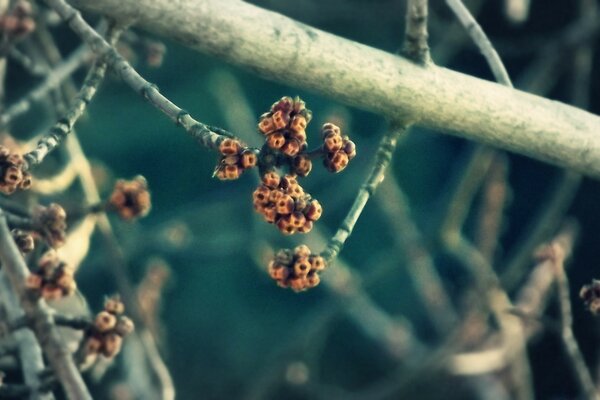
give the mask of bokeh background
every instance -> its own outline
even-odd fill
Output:
[[[235,182],[222,182],[211,178],[217,156],[199,145],[127,87],[112,77],[103,87],[76,130],[86,154],[94,163],[99,183],[107,195],[112,179],[140,174],[148,179],[154,204],[150,216],[131,225],[115,220],[114,229],[127,259],[127,274],[136,285],[148,278],[149,267],[160,265],[168,271],[155,321],[156,338],[180,399],[486,398],[475,386],[503,376],[504,372],[477,379],[459,379],[418,367],[419,359],[395,354],[381,335],[378,316],[373,316],[373,326],[357,324],[357,305],[325,284],[300,295],[277,287],[266,273],[266,259],[275,249],[304,243],[305,236],[281,237],[275,228],[262,222],[252,207],[252,193],[257,183],[254,173],[247,173]],[[167,53],[159,69],[147,65],[142,49],[124,45],[139,72],[200,121],[236,132],[247,144],[259,146],[262,140],[255,127],[257,117],[283,95],[301,96],[315,115],[308,129],[308,143],[318,143],[318,127],[327,120],[337,120],[356,143],[359,154],[342,174],[330,175],[318,163],[301,185],[322,203],[325,210],[317,231],[308,235],[318,251],[343,219],[370,167],[378,141],[388,124],[383,118],[294,87],[280,85],[167,41]],[[575,81],[585,79],[584,107],[597,114],[600,108],[600,77],[598,27],[572,44],[567,33],[583,24],[579,1],[532,0],[529,16],[519,25],[505,15],[503,0],[465,1],[496,46],[517,86],[545,92],[547,97],[569,103],[575,101]],[[390,176],[406,194],[411,214],[435,260],[437,270],[457,309],[464,310],[469,281],[464,268],[438,250],[435,235],[453,187],[474,147],[472,143],[437,132],[414,129],[397,149]],[[442,343],[407,274],[405,254],[398,250],[393,214],[387,212],[380,192],[367,206],[339,260],[358,282],[371,307],[384,315],[385,321],[409,328],[425,348],[434,349]],[[405,1],[398,0],[264,1],[251,2],[339,36],[391,52],[399,50],[403,38]],[[578,300],[579,287],[599,277],[600,186],[596,180],[584,179],[576,190],[567,214],[580,223],[580,234],[568,270],[572,294],[575,334],[593,376],[598,376],[599,325]],[[501,273],[512,250],[527,237],[527,230],[559,182],[563,173],[555,168],[518,155],[507,154],[509,201],[504,206],[501,239],[492,264]],[[442,1],[431,1],[430,38],[434,62],[485,79],[493,79],[484,60]],[[581,399],[556,332],[543,328],[528,345],[536,399]],[[127,349],[106,373],[87,376],[98,398],[146,398],[132,382],[155,384],[157,379],[127,359]],[[99,309],[104,295],[117,290],[109,261],[100,239],[94,236],[89,254],[79,271],[78,282],[92,309]],[[9,103],[31,87],[31,79],[17,67],[9,70]],[[53,29],[65,54],[75,48],[79,42],[62,26]],[[590,51],[592,73],[578,66],[574,51],[584,46]],[[472,237],[480,195],[476,197],[464,231]],[[21,119],[16,133],[25,137],[35,122],[29,117]],[[556,318],[556,304],[551,298],[546,315],[551,322]],[[503,398],[490,389],[487,398]],[[74,79],[80,81],[85,72],[79,70]],[[335,279],[327,272],[322,280]],[[552,227],[561,221],[547,221]]]

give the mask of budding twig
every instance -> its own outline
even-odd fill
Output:
[[[34,103],[38,102],[45,98],[49,91],[55,89],[66,79],[70,77],[72,73],[80,67],[89,59],[91,53],[84,45],[72,53],[67,59],[52,70],[40,84],[20,100],[7,108],[5,112],[0,115],[0,126],[5,127],[15,118],[28,111]]]
[[[144,79],[128,62],[83,19],[78,11],[62,0],[44,0],[48,5],[56,11],[95,53],[106,61],[120,78],[133,89],[166,115],[174,122],[181,126],[194,138],[201,144],[210,149],[218,150],[220,144],[226,137],[213,131],[206,125],[192,118],[190,114],[176,105],[160,93],[157,87]]]
[[[454,13],[466,30],[485,58],[492,71],[496,81],[506,86],[511,87],[513,86],[509,76],[498,54],[485,33],[481,27],[465,6],[461,0],[446,0],[447,5],[451,8]]]
[[[326,248],[322,251],[321,255],[325,260],[327,264],[331,264],[341,250],[345,242],[351,234],[354,227],[367,202],[378,186],[384,178],[385,171],[392,158],[399,136],[406,132],[406,126],[394,126],[390,130],[381,140],[375,158],[373,168],[371,172],[361,187],[355,200],[350,210],[335,234],[328,243]]]
[[[32,328],[58,379],[61,383],[68,398],[76,399],[91,399],[89,392],[73,360],[71,353],[66,347],[56,327],[53,312],[43,299],[32,298],[26,290],[25,281],[29,273],[24,261],[10,233],[4,212],[0,210],[0,260],[12,286],[12,290],[17,294],[25,313],[32,322]]]
[[[80,90],[76,96],[73,103],[58,122],[39,140],[35,149],[24,155],[24,159],[28,162],[29,166],[32,166],[41,163],[48,154],[61,143],[64,138],[72,131],[74,125],[83,114],[92,99],[96,93],[105,76],[107,65],[105,61],[100,59],[96,61],[89,71],[84,81]],[[107,34],[107,40],[113,44],[120,34],[121,30],[112,28]]]

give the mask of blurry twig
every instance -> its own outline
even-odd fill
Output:
[[[418,63],[425,65],[431,61],[428,43],[427,21],[428,11],[428,0],[407,0],[406,13],[405,20],[406,24],[403,48],[402,52],[405,56]]]

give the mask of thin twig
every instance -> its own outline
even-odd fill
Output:
[[[466,30],[485,58],[492,71],[496,81],[506,86],[511,87],[513,86],[509,76],[498,54],[481,27],[465,6],[461,0],[446,0],[447,3]]]
[[[353,204],[349,212],[340,225],[336,233],[329,241],[326,247],[321,254],[327,263],[329,264],[334,260],[341,250],[346,240],[350,236],[355,225],[367,202],[378,186],[384,178],[385,171],[392,158],[399,136],[406,132],[406,126],[393,126],[388,133],[384,134],[379,145],[371,172],[361,187]]]
[[[228,137],[214,132],[206,125],[192,118],[190,114],[173,103],[159,92],[158,88],[143,78],[128,62],[83,19],[78,11],[62,0],[44,0],[48,5],[56,11],[94,52],[97,56],[104,59],[121,79],[135,91],[140,94],[154,106],[168,116],[172,121],[181,126],[200,143],[208,148],[216,150],[221,142]]]
[[[32,328],[54,372],[61,383],[68,398],[85,400],[92,398],[73,360],[71,353],[66,347],[55,325],[53,312],[48,306],[43,299],[34,299],[25,287],[25,281],[29,273],[24,261],[10,233],[4,212],[0,210],[0,260],[9,279],[13,290],[18,297],[25,312],[32,322]]]
[[[50,91],[59,87],[64,80],[70,77],[73,72],[84,64],[89,59],[91,52],[84,46],[82,46],[75,51],[63,62],[51,71],[41,83],[24,97],[12,105],[7,108],[5,112],[0,115],[0,126],[5,127],[15,118],[30,110],[31,106],[35,103],[43,100]]]
[[[44,159],[54,148],[60,144],[66,135],[70,133],[78,119],[82,116],[87,106],[94,96],[100,84],[103,80],[107,66],[105,62],[97,60],[88,73],[80,90],[73,103],[65,114],[39,141],[35,149],[25,154],[24,157],[27,162],[31,166],[41,163]]]
[[[556,276],[556,281],[558,288],[558,297],[560,308],[561,336],[563,347],[570,361],[570,365],[572,369],[582,394],[588,399],[600,399],[600,394],[596,389],[588,367],[587,367],[576,340],[572,328],[573,320],[571,306],[569,286],[568,278],[564,269],[565,251],[559,242],[553,242],[545,251],[545,256],[552,262]]]
[[[8,54],[11,60],[15,61],[24,69],[30,74],[36,77],[43,77],[47,76],[50,72],[50,70],[32,60],[29,56],[22,52],[14,46],[11,46]]]
[[[428,43],[427,19],[428,15],[428,0],[407,0],[406,17],[406,24],[403,48],[402,52],[405,56],[418,63],[425,65],[432,61],[431,60]]]

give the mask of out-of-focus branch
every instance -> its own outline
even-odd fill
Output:
[[[445,131],[564,166],[570,167],[592,176],[600,176],[600,138],[596,133],[600,128],[600,118],[574,108],[437,67],[423,68],[402,58],[349,41],[303,25],[277,14],[237,0],[209,0],[199,3],[194,0],[185,0],[175,3],[159,0],[102,0],[73,0],[72,3],[88,11],[96,11],[118,18],[133,18],[139,26],[181,41],[194,48],[247,67],[259,74],[292,85],[314,90],[336,99],[386,116],[393,120],[402,120]]]
[[[410,59],[420,64],[428,64],[431,60],[429,51],[428,40],[427,22],[428,12],[428,0],[407,0],[405,37],[404,36],[403,54]]]

